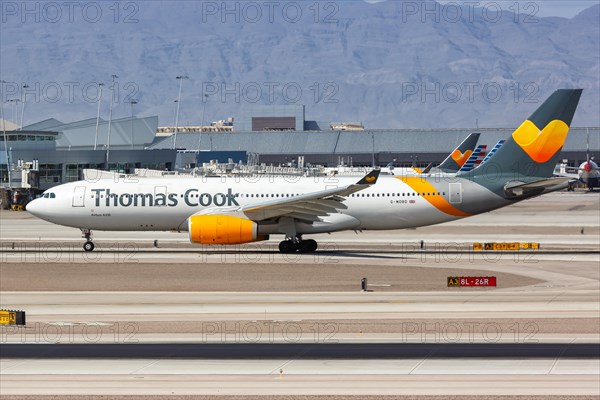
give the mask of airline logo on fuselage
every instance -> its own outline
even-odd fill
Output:
[[[236,197],[231,188],[228,188],[227,193],[218,193],[214,194],[208,193],[201,193],[196,189],[188,189],[183,194],[173,193],[114,193],[109,189],[91,189],[94,194],[96,207],[156,207],[160,206],[177,207],[181,198],[187,206],[194,207],[200,206],[205,207],[213,206],[217,207],[230,206],[239,206]]]

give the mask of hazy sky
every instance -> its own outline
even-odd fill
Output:
[[[574,1],[556,0],[547,0],[543,1],[536,1],[539,5],[539,16],[555,16],[572,17],[574,16],[583,10],[589,7],[600,3],[600,0],[578,0]],[[520,2],[524,4],[528,2]]]

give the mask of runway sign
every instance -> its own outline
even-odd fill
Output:
[[[507,251],[530,250],[539,250],[539,243],[535,243],[503,242],[500,243],[496,242],[492,242],[488,243],[473,243],[473,251],[480,251],[484,250],[489,251]]]
[[[497,278],[493,276],[491,277],[447,277],[447,286],[450,287],[496,287]]]
[[[16,311],[0,310],[0,325],[25,325],[25,311]]]
[[[521,243],[521,249],[531,249],[538,250],[540,247],[539,243]]]

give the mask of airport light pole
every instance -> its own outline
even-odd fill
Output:
[[[19,130],[18,121],[18,103],[22,101],[19,99],[9,99],[8,102],[14,103],[14,121],[17,127],[17,130]]]
[[[131,114],[130,125],[131,133],[130,131],[131,137],[131,148],[133,151],[134,147],[134,139],[133,126],[134,110],[133,106],[136,104],[138,104],[138,101],[134,99],[132,99],[128,102],[131,106]]]
[[[118,76],[114,74],[110,77],[112,77],[111,92],[111,96],[109,110],[109,115],[108,132],[107,139],[106,162],[106,166],[107,172],[109,169],[109,165],[110,143],[111,130],[112,118],[112,111],[114,99],[114,89],[115,81],[118,77]]]
[[[8,182],[8,187],[10,190],[11,184],[11,176],[8,147],[6,131],[4,113],[4,99],[0,97],[0,119],[2,119],[3,131],[4,146],[6,159],[7,170]],[[3,79],[0,83],[3,87],[6,82]]]
[[[202,132],[203,132],[202,128],[204,124],[204,119],[205,113],[206,103],[208,99],[208,94],[204,94],[204,101],[202,113],[201,122],[201,130],[199,135],[198,146],[197,151],[198,149],[198,155],[200,152],[201,140],[202,136]]]
[[[175,125],[175,129],[173,137],[173,143],[172,148],[175,149],[176,145],[176,141],[178,130],[178,122],[180,106],[183,80],[185,79],[189,79],[189,77],[184,75],[180,75],[175,78],[180,81],[178,97],[176,102],[177,104],[176,114]]]
[[[26,95],[23,94],[23,91],[21,94],[22,99],[21,112],[20,126],[20,130],[22,130],[23,126],[24,116],[24,112],[26,101]],[[25,83],[22,87],[22,89],[28,89],[29,87],[29,85]]]
[[[99,93],[97,111],[96,126],[95,133],[94,150],[98,149],[97,148],[99,126],[100,108],[102,96],[102,87],[105,85],[102,83],[98,83]]]
[[[372,168],[375,168],[375,136],[373,131],[371,131],[372,145]]]

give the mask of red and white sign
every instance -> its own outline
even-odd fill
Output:
[[[466,286],[470,287],[483,286],[485,287],[490,286],[496,287],[496,277],[459,277],[459,284],[461,287]]]
[[[496,277],[493,276],[489,277],[448,277],[448,287],[497,287],[497,282]]]

